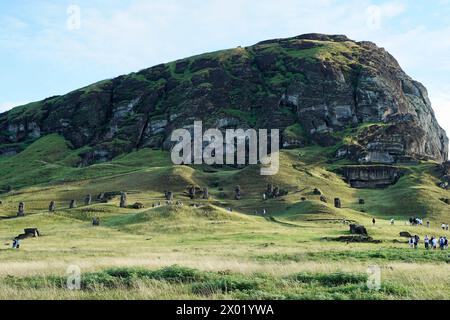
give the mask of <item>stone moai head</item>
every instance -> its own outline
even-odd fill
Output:
[[[196,194],[196,190],[195,186],[190,186],[188,191],[189,193],[189,197],[192,199],[194,199]]]
[[[86,206],[91,205],[92,200],[92,196],[89,194],[90,195],[86,195],[85,200],[85,204]]]
[[[267,187],[267,193],[266,191],[267,196],[271,197],[273,193],[274,189],[273,185],[272,184],[268,184]]]
[[[235,200],[241,200],[241,189],[239,185],[238,184],[235,188]]]
[[[275,187],[273,190],[273,196],[274,198],[279,197],[280,193],[280,191],[279,187]]]
[[[166,191],[165,194],[165,199],[168,201],[173,201],[173,192],[171,191]]]
[[[340,198],[335,198],[334,203],[335,207],[337,208],[341,208],[342,206]]]
[[[24,202],[20,202],[18,208],[17,216],[21,217],[24,216],[25,216],[25,204]]]

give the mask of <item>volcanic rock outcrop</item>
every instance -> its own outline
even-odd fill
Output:
[[[394,57],[371,42],[357,42],[340,35],[307,34],[291,38],[264,41],[255,45],[205,54],[157,66],[114,79],[102,81],[62,96],[57,96],[16,108],[0,115],[0,154],[9,155],[22,151],[31,141],[52,133],[63,135],[75,149],[80,149],[81,162],[77,165],[89,165],[95,162],[109,160],[118,155],[142,147],[171,149],[170,135],[173,129],[183,128],[192,129],[193,120],[203,120],[204,127],[231,128],[272,128],[281,130],[281,146],[286,148],[299,147],[314,143],[326,146],[341,144],[336,157],[348,158],[358,163],[376,163],[391,164],[421,160],[447,161],[448,152],[448,138],[437,122],[425,87],[405,74]]]

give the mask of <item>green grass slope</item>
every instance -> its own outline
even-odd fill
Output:
[[[351,189],[335,171],[338,164],[329,161],[330,149],[315,146],[280,152],[280,173],[270,177],[261,176],[257,165],[241,169],[200,166],[172,166],[169,154],[161,151],[145,149],[121,156],[110,162],[79,168],[71,165],[79,150],[73,150],[63,138],[53,135],[39,139],[17,156],[0,158],[1,184],[11,186],[11,190],[0,194],[0,273],[0,298],[93,299],[158,299],[162,298],[223,299],[448,299],[449,285],[448,253],[439,251],[411,250],[399,235],[401,230],[420,235],[450,235],[439,229],[440,223],[450,218],[448,206],[438,199],[449,196],[449,192],[436,186],[438,172],[433,162],[406,167],[408,172],[397,184],[386,189],[364,190]],[[370,235],[382,243],[347,243],[325,240],[349,234],[348,227],[342,223],[342,219],[359,222],[366,226]],[[72,293],[62,285],[67,267],[75,264],[83,270],[83,289]],[[97,193],[127,191],[129,205],[139,201],[145,205],[144,209],[119,208],[119,198],[115,197],[108,204],[95,201]],[[376,264],[381,268],[383,279],[381,291],[370,291],[365,284],[367,266]],[[42,237],[24,240],[20,250],[10,250],[11,239],[30,227],[38,227]],[[186,187],[192,184],[209,188],[211,198],[190,200],[186,194]],[[261,196],[269,182],[289,192],[285,197],[263,201]],[[432,220],[432,228],[407,226],[404,222],[414,214]],[[176,201],[182,201],[184,205],[166,205],[162,195],[165,190],[173,190]],[[27,216],[15,218],[19,201],[25,201]],[[240,202],[232,199],[235,185],[241,185],[243,198]],[[312,191],[319,187],[329,202],[323,203]],[[85,194],[93,194],[93,205],[83,206]],[[51,214],[46,211],[51,200],[56,201],[57,211]],[[343,209],[333,208],[334,197],[342,198]],[[100,217],[101,227],[93,227],[91,222],[94,217]],[[79,207],[69,210],[69,202],[76,199]],[[182,280],[185,273],[193,275],[189,280]],[[370,223],[374,216],[379,220],[375,226]],[[358,198],[365,198],[365,205],[359,205]],[[393,217],[397,219],[393,227],[388,221]],[[264,208],[269,216],[259,215]]]

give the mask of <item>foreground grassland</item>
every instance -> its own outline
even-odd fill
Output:
[[[37,142],[16,157],[0,158],[1,184],[12,186],[11,191],[0,195],[0,299],[450,299],[449,251],[410,250],[405,239],[398,236],[402,230],[421,236],[450,236],[439,228],[440,223],[450,220],[449,208],[438,199],[449,195],[447,191],[436,188],[435,163],[424,163],[408,168],[409,173],[394,186],[383,190],[358,190],[349,188],[332,170],[337,164],[328,164],[327,155],[330,150],[314,147],[282,152],[280,173],[272,177],[262,177],[255,166],[240,170],[199,167],[172,167],[166,154],[159,151],[143,150],[116,159],[112,162],[84,168],[75,168],[71,165],[77,155],[56,135]],[[145,209],[120,209],[118,197],[107,203],[94,202],[89,206],[82,206],[85,194],[95,195],[108,191],[127,191],[129,204],[143,202]],[[366,225],[370,236],[382,243],[349,243],[325,240],[349,234],[348,226],[342,223],[343,219]],[[82,270],[81,291],[66,290],[66,269],[73,264]],[[211,200],[189,200],[183,192],[191,184],[210,187]],[[12,239],[29,227],[39,228],[42,237],[24,240],[19,251],[10,249]],[[289,191],[288,196],[264,201],[260,198],[268,182]],[[367,268],[374,265],[381,269],[381,290],[367,289]],[[431,228],[407,226],[404,222],[414,214],[431,220]],[[175,199],[183,202],[183,206],[165,206],[163,199],[164,190],[175,191]],[[19,201],[25,201],[27,217],[14,218]],[[314,188],[320,188],[329,200],[327,205],[311,194]],[[232,200],[235,185],[241,185],[243,197],[241,201]],[[341,197],[343,209],[335,209],[331,202],[334,197]],[[57,211],[52,214],[46,212],[51,199],[57,202]],[[90,222],[94,216],[101,219],[101,227],[93,227]],[[70,199],[76,199],[79,207],[68,210]],[[265,208],[269,216],[255,215]],[[365,198],[365,205],[358,205],[358,198]],[[394,227],[388,222],[392,218],[397,219]],[[161,207],[151,208],[157,202],[164,203]],[[373,216],[378,220],[374,227],[371,221]]]

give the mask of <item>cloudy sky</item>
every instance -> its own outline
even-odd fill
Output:
[[[14,106],[64,93],[100,80],[135,71],[157,64],[205,52],[234,47],[251,45],[264,39],[287,37],[313,32],[336,34],[344,34],[356,40],[370,40],[385,48],[395,56],[407,73],[427,86],[439,123],[450,133],[450,0],[396,0],[392,1],[360,0],[140,0],[18,0],[12,1],[0,0],[0,112]]]

